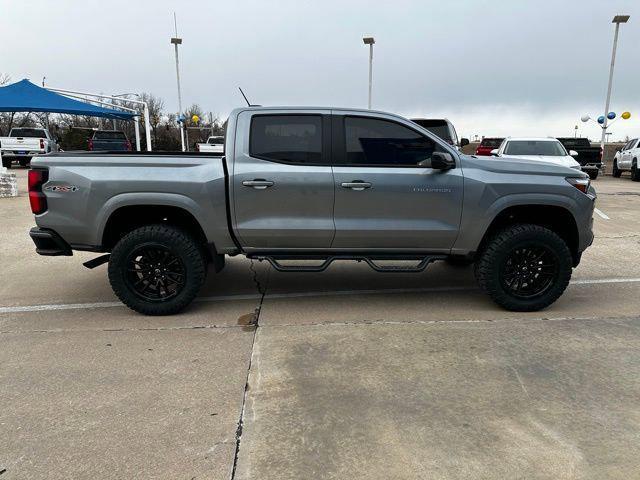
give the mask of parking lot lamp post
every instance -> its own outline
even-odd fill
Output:
[[[364,36],[363,41],[365,45],[369,45],[369,73],[368,96],[368,109],[372,109],[372,72],[373,50],[373,46],[375,43],[375,39],[370,36],[365,38]]]
[[[171,38],[171,44],[173,44],[175,49],[176,79],[177,77],[178,102],[178,106],[179,110],[178,115],[179,119],[182,113],[181,89],[180,85],[179,62],[178,45],[182,44],[182,39],[177,36],[177,27],[175,13],[174,11],[174,24],[175,28],[176,36]],[[184,152],[185,150],[184,122],[180,122],[180,130],[182,151]]]
[[[610,67],[607,92],[604,115],[604,122],[602,125],[601,148],[604,150],[608,120],[607,116],[609,112],[613,76],[619,30],[620,23],[627,23],[630,17],[629,15],[615,15],[612,21],[615,25],[615,29],[612,53]]]

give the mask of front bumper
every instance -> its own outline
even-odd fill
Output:
[[[36,246],[36,252],[41,255],[50,256],[73,256],[72,250],[68,243],[58,234],[54,231],[49,229],[44,229],[37,227],[33,227],[29,233],[30,236]]]

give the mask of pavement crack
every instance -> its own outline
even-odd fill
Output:
[[[245,382],[243,397],[235,437],[235,448],[234,457],[230,480],[235,480],[237,466],[244,423],[244,419],[247,397],[249,389],[249,383],[255,350],[255,346],[257,334],[260,327],[259,320],[262,306],[266,295],[270,277],[271,267],[267,270],[267,278],[264,287],[259,280],[257,273],[254,267],[253,260],[251,260],[250,268],[253,273],[253,279],[260,294],[260,300],[254,312],[254,319],[252,323],[254,327],[249,360]]]

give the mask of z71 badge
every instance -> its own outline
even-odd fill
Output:
[[[57,192],[62,193],[75,192],[79,190],[79,187],[72,185],[51,185],[53,186],[48,186],[44,187],[44,191]]]

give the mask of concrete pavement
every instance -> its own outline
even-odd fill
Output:
[[[261,298],[246,259],[232,258],[222,274],[210,276],[198,302],[182,315],[157,318],[140,316],[121,306],[110,291],[104,266],[90,271],[80,265],[95,254],[56,258],[38,257],[26,233],[33,223],[24,189],[25,171],[18,169],[22,196],[0,201],[0,408],[0,470],[4,478],[230,478],[235,464],[235,478],[633,478],[640,465],[637,448],[640,433],[638,391],[640,282],[640,185],[627,179],[600,178],[594,183],[599,192],[598,207],[607,218],[595,216],[596,238],[562,298],[543,313],[515,314],[501,310],[476,288],[471,270],[436,263],[421,274],[376,274],[363,265],[337,264],[322,274],[282,274],[256,262],[259,281],[268,292]],[[258,308],[258,329],[249,324]]]

